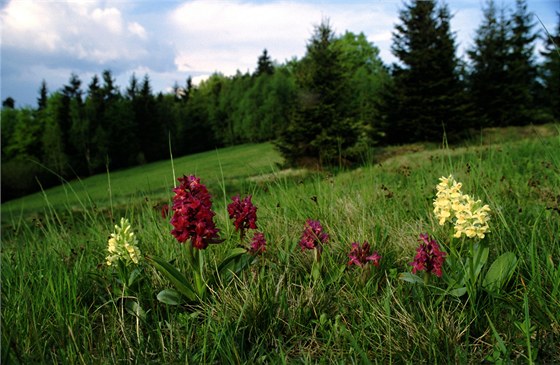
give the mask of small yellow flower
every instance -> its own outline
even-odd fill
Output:
[[[131,263],[138,264],[141,259],[141,253],[138,247],[138,242],[128,220],[124,218],[121,218],[120,225],[115,225],[115,232],[112,233],[108,241],[108,250],[109,254],[106,258],[108,267],[119,260],[121,260],[127,265]]]
[[[439,224],[443,225],[448,221],[454,225],[455,232],[453,237],[460,238],[463,234],[469,238],[473,238],[477,237],[481,239],[485,237],[485,233],[490,229],[488,224],[490,208],[488,205],[482,205],[481,200],[475,200],[470,196],[461,192],[462,183],[457,182],[451,174],[449,177],[440,177],[440,183],[436,186],[437,192],[433,203],[434,207],[434,213],[438,219]]]

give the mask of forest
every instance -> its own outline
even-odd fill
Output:
[[[258,58],[255,72],[226,76],[218,72],[196,86],[189,77],[169,93],[154,93],[149,75],[133,76],[124,88],[116,84],[111,70],[105,70],[84,82],[74,73],[60,90],[50,91],[45,81],[39,82],[37,107],[15,108],[15,101],[10,96],[3,100],[1,114],[2,202],[69,180],[156,161],[239,144],[273,141],[284,158],[286,165],[311,167],[352,166],[376,146],[424,141],[441,142],[444,135],[451,143],[476,133],[482,128],[557,122],[560,118],[560,17],[555,29],[543,29],[527,8],[527,0],[517,0],[513,9],[497,7],[493,0],[484,4],[482,21],[464,60],[457,56],[457,45],[450,25],[452,18],[447,4],[430,1],[409,1],[401,10],[393,35],[392,52],[400,62],[390,65],[383,64],[378,48],[362,33],[335,34],[327,18],[315,27],[304,56],[279,63],[265,49]],[[535,47],[539,36],[545,46],[536,56]]]

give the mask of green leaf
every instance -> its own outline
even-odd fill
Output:
[[[517,260],[516,255],[512,252],[506,252],[498,257],[491,265],[483,281],[483,286],[489,293],[498,294],[503,287],[511,278],[517,265]]]
[[[487,246],[483,246],[483,248],[481,244],[476,244],[474,248],[473,257],[474,270],[474,274],[472,277],[476,281],[483,267],[486,263],[488,259],[489,253],[489,249]]]
[[[424,283],[423,279],[416,275],[409,272],[404,272],[399,274],[399,279],[401,280],[415,284],[424,284]]]
[[[136,268],[130,274],[128,278],[128,285],[129,287],[133,285],[136,281],[140,275],[141,273],[140,269]]]
[[[237,247],[233,249],[232,249],[227,257],[219,264],[218,269],[218,273],[222,274],[223,270],[228,269],[231,263],[235,260],[239,258],[239,257],[247,252],[247,249],[241,247]]]
[[[182,303],[182,299],[180,294],[176,291],[172,289],[165,289],[161,291],[157,294],[157,299],[161,302],[168,305],[179,305]]]
[[[191,285],[185,277],[174,267],[166,261],[160,258],[147,256],[146,259],[149,262],[161,273],[166,277],[181,294],[185,296],[192,301],[196,301],[197,297],[194,290]]]
[[[314,260],[312,267],[311,272],[312,277],[315,281],[320,279],[321,277],[321,266],[319,262],[315,262]]]
[[[125,307],[128,313],[137,317],[144,321],[146,318],[146,313],[138,303],[137,301],[126,301]]]

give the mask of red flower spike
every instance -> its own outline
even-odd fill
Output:
[[[257,218],[256,213],[257,209],[251,201],[252,196],[250,195],[241,200],[239,194],[231,199],[234,201],[227,206],[227,210],[229,214],[229,218],[234,220],[235,231],[240,231],[243,237],[245,230],[250,229],[258,229],[256,224]]]
[[[264,253],[266,250],[266,241],[263,233],[259,232],[255,232],[253,239],[250,246],[249,251],[251,254],[256,255]]]
[[[418,271],[424,271],[427,273],[434,273],[437,277],[442,277],[442,267],[445,260],[446,253],[440,250],[439,246],[435,240],[430,238],[427,234],[421,234],[419,239],[420,245],[417,249],[417,253],[413,262],[409,264],[413,267],[412,272],[415,273]]]
[[[359,243],[352,243],[352,248],[348,256],[350,259],[347,266],[356,265],[361,267],[370,262],[378,268],[381,257],[376,250],[370,256],[370,251],[371,249],[369,243],[365,240],[361,247]]]
[[[303,233],[301,238],[299,244],[302,249],[317,249],[321,250],[324,244],[328,243],[329,235],[323,231],[323,227],[321,226],[320,222],[315,220],[307,219]]]
[[[177,194],[173,197],[173,203],[172,208],[173,216],[170,222],[174,228],[171,233],[181,244],[190,239],[193,246],[198,249],[205,249],[209,243],[219,242],[216,240],[218,231],[213,220],[215,214],[212,210],[212,206],[211,197],[206,187],[200,183],[200,179],[192,175],[179,178],[180,186],[172,190]]]

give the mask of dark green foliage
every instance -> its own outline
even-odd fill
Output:
[[[43,110],[46,108],[48,97],[48,90],[47,85],[45,80],[41,81],[41,86],[39,92],[39,98],[37,99],[38,111]]]
[[[476,127],[519,125],[538,122],[542,122],[542,113],[538,110],[537,105],[539,86],[537,82],[537,68],[534,57],[534,47],[537,34],[532,31],[534,24],[532,19],[533,14],[527,12],[527,3],[522,0],[516,1],[516,8],[511,18],[507,18],[503,8],[498,12],[492,0],[487,3],[484,12],[484,19],[477,31],[474,47],[468,52],[472,65],[469,81],[470,92],[478,122]]]
[[[546,34],[545,50],[541,53],[544,58],[544,61],[542,67],[542,77],[544,89],[543,94],[544,103],[549,113],[556,121],[560,121],[560,13],[558,13],[558,22],[556,26],[555,33]]]
[[[7,97],[2,103],[2,107],[5,108],[10,109],[14,109],[15,107],[15,100],[11,97]]]
[[[259,76],[263,74],[268,74],[270,75],[274,73],[274,66],[270,57],[267,50],[265,48],[262,55],[258,58],[257,67],[256,71],[255,72],[255,76]]]
[[[455,42],[449,26],[451,16],[446,5],[436,6],[436,1],[422,1],[412,0],[400,14],[400,21],[393,34],[393,54],[400,59],[400,64],[393,66],[394,86],[387,94],[385,104],[387,141],[393,143],[420,141],[441,141],[444,130],[451,135],[465,128],[465,119],[460,110],[464,96],[463,89],[458,76],[458,61],[455,55]]]
[[[507,119],[509,106],[508,72],[505,66],[508,61],[508,33],[509,25],[502,10],[499,19],[494,2],[490,0],[483,11],[484,17],[482,22],[477,31],[474,41],[474,48],[468,52],[472,65],[472,70],[469,76],[470,95],[474,105],[477,123],[475,127],[487,127],[497,125],[508,125]]]
[[[277,146],[289,165],[321,166],[326,165],[345,165],[356,160],[359,154],[373,142],[373,131],[376,120],[376,110],[374,106],[376,95],[384,81],[385,71],[378,57],[378,50],[366,40],[362,33],[357,36],[349,32],[340,38],[336,38],[328,22],[324,22],[317,27],[307,46],[307,54],[295,67],[295,73],[298,90],[298,97],[294,112],[289,124],[281,133]]]
[[[516,0],[516,9],[512,16],[512,23],[510,43],[511,50],[508,62],[509,70],[509,77],[511,85],[511,106],[508,117],[511,125],[523,125],[535,121],[535,109],[534,100],[537,84],[536,82],[537,70],[534,58],[534,43],[538,35],[531,30],[534,26],[533,13],[528,13],[526,0]]]
[[[334,34],[328,22],[324,22],[317,26],[307,46],[307,52],[304,58],[300,63],[296,72],[296,81],[299,89],[299,94],[294,116],[289,125],[283,132],[278,145],[280,151],[289,164],[305,164],[307,159],[314,164],[330,164],[334,162],[343,144],[353,144],[357,138],[356,133],[350,129],[340,128],[342,123],[344,102],[342,93],[343,81],[340,52],[333,47],[334,39]]]

